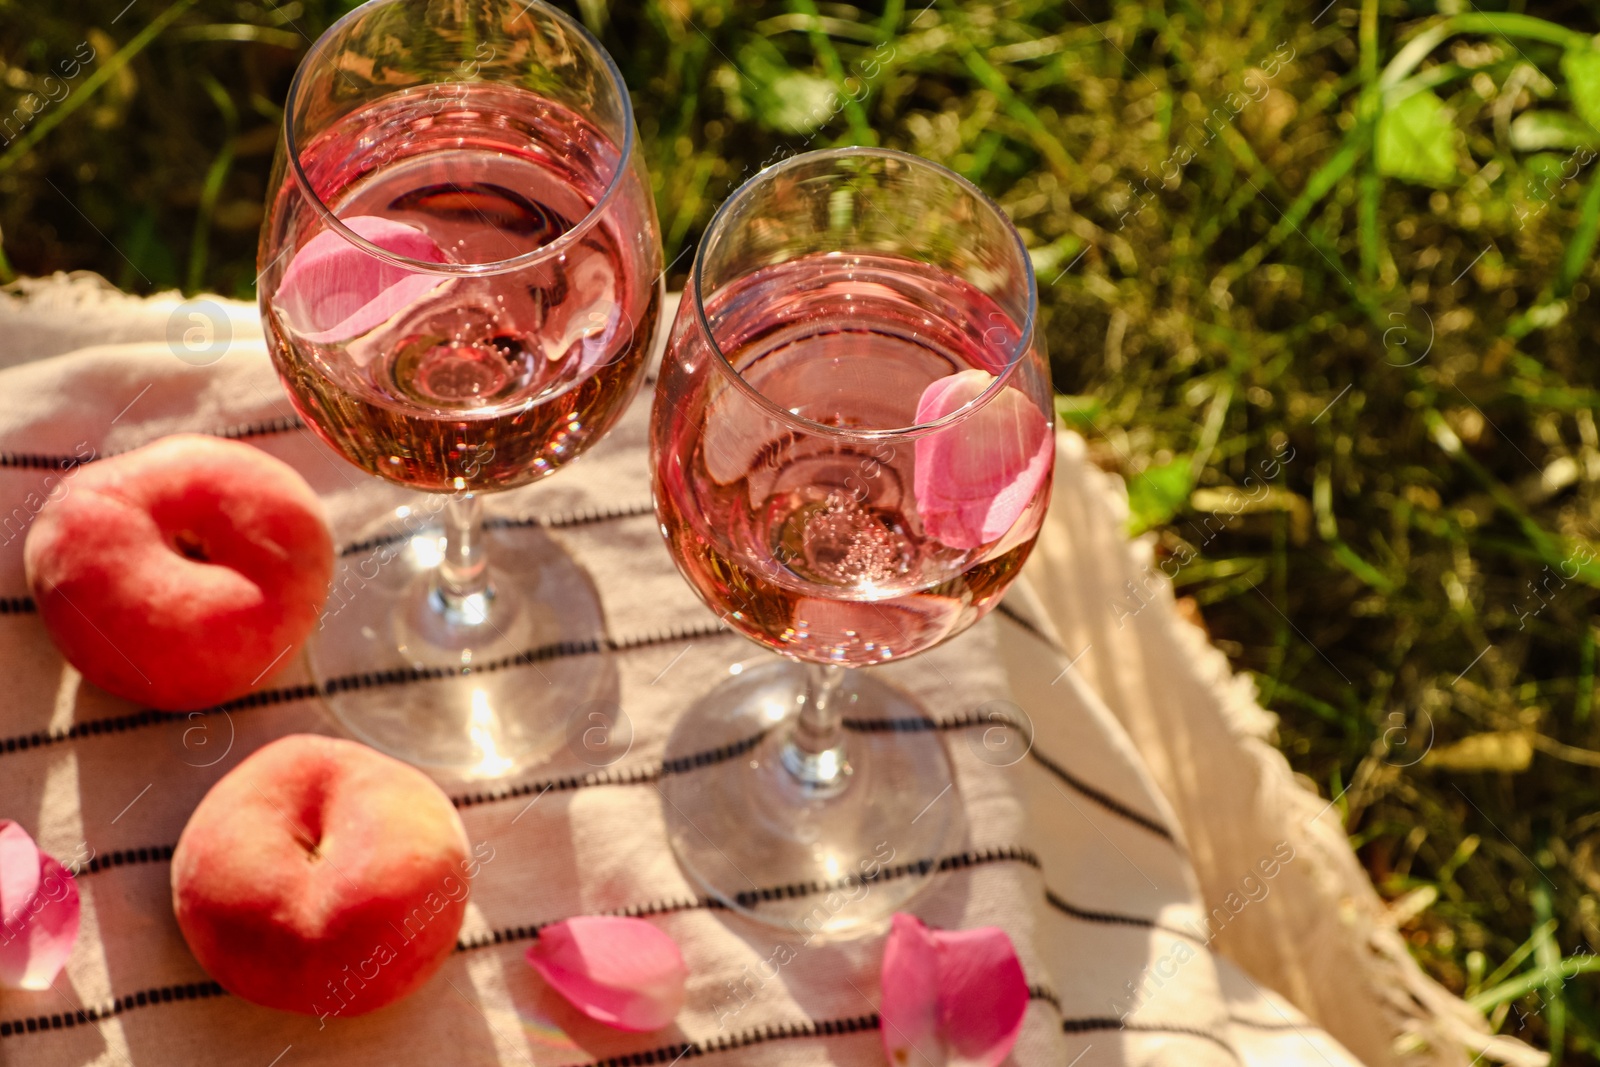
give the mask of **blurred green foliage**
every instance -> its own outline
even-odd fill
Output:
[[[1033,248],[1064,421],[1087,435],[1100,462],[1128,478],[1135,521],[1238,669],[1254,673],[1290,760],[1334,799],[1359,854],[1429,972],[1482,1007],[1496,1027],[1584,1059],[1600,1052],[1600,989],[1583,956],[1600,946],[1600,717],[1595,714],[1595,651],[1600,619],[1600,441],[1594,249],[1600,224],[1600,18],[1590,5],[1553,2],[1493,13],[1460,0],[1336,0],[1331,4],[1014,0],[862,7],[809,0],[580,0],[575,10],[615,53],[632,87],[676,281],[714,207],[745,177],[779,155],[844,143],[887,143],[951,165],[996,195]],[[91,268],[134,292],[179,287],[251,296],[255,239],[284,94],[299,54],[344,7],[324,0],[92,0],[75,10],[0,0],[0,274]]]

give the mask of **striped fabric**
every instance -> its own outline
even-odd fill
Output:
[[[493,522],[564,546],[595,579],[608,624],[591,642],[527,650],[483,669],[524,673],[535,688],[540,662],[609,651],[635,738],[627,757],[598,771],[566,753],[516,779],[453,792],[482,864],[455,955],[412,998],[363,1018],[319,1020],[260,1009],[224,992],[191,959],[170,913],[169,856],[187,817],[208,787],[249,752],[290,731],[336,732],[300,662],[287,666],[252,695],[202,713],[178,714],[131,706],[85,685],[56,655],[27,598],[21,564],[24,529],[42,498],[77,466],[183,429],[240,438],[294,465],[324,497],[348,567],[383,546],[349,543],[350,531],[408,497],[341,462],[298,423],[273,375],[258,337],[237,328],[229,354],[211,367],[189,367],[160,343],[114,345],[0,370],[0,741],[0,816],[15,819],[79,875],[84,929],[68,968],[46,993],[0,992],[0,1065],[61,1065],[585,1065],[670,1064],[695,1057],[728,1064],[881,1064],[877,975],[884,939],[789,941],[700,897],[679,872],[665,838],[659,783],[740,754],[736,745],[663,762],[664,742],[678,712],[740,662],[764,655],[708,614],[672,569],[651,512],[644,440],[648,392],[592,453],[544,484],[490,498]],[[877,671],[924,702],[930,719],[850,721],[853,730],[938,732],[953,759],[964,820],[961,839],[943,855],[897,856],[881,877],[935,872],[910,909],[941,928],[1001,925],[1015,942],[1033,994],[1015,1064],[1351,1064],[1357,1062],[1292,1008],[1211,951],[1218,926],[1233,914],[1202,906],[1182,832],[1122,729],[1084,680],[1024,581],[992,617],[933,653]],[[551,993],[521,958],[543,925],[581,913],[647,916],[679,941],[691,972],[688,1005],[672,1028],[645,1036],[616,1033],[586,1022]],[[434,676],[407,671],[349,675],[340,687],[381,689],[439,684]],[[1024,758],[999,767],[984,741],[997,728],[1033,736]],[[1288,843],[1249,875],[1262,890],[1296,857]],[[749,894],[826,897],[828,886],[771,884]],[[765,963],[785,943],[794,957],[776,973]],[[1056,495],[1088,491],[1061,480]]]

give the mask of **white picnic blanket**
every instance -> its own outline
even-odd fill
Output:
[[[458,950],[414,997],[366,1017],[328,1022],[255,1008],[214,986],[188,953],[170,913],[167,858],[188,815],[210,784],[255,748],[286,732],[336,732],[296,662],[265,682],[263,693],[197,718],[141,710],[84,684],[54,651],[26,596],[21,561],[26,525],[70,456],[114,454],[182,429],[238,436],[295,466],[325,498],[337,534],[394,492],[340,460],[299,425],[269,365],[253,305],[123,297],[93,276],[55,277],[0,292],[0,707],[0,817],[20,821],[47,851],[80,868],[83,931],[67,969],[47,993],[0,992],[0,1065],[69,1065],[618,1065],[706,1057],[737,1064],[881,1064],[876,984],[883,937],[802,945],[791,963],[729,1011],[731,984],[771,956],[780,936],[699,901],[672,859],[660,812],[661,747],[677,714],[730,664],[761,653],[717,624],[674,571],[651,517],[645,438],[648,395],[569,473],[489,500],[491,514],[534,517],[590,571],[601,593],[636,742],[625,760],[598,773],[563,756],[512,781],[455,795],[470,837],[494,847],[476,883]],[[1486,1034],[1480,1020],[1416,969],[1350,850],[1334,810],[1298,782],[1266,740],[1273,722],[1149,571],[1148,546],[1125,539],[1122,483],[1089,465],[1081,439],[1061,434],[1053,509],[1034,558],[998,613],[927,657],[939,670],[874,668],[924,701],[949,748],[967,831],[908,909],[942,928],[1001,925],[1016,944],[1033,996],[1012,1062],[1019,1064],[1345,1065],[1543,1063],[1543,1055]],[[538,925],[568,916],[618,911],[647,914],[680,942],[691,972],[688,1006],[668,1031],[627,1036],[587,1023],[553,997],[521,957]],[[1009,701],[1034,724],[1027,756],[1002,767],[973,741],[994,701]],[[1150,591],[1140,612],[1112,611],[1129,580]]]

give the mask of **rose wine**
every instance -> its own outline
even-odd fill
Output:
[[[993,606],[1029,553],[1049,499],[1049,479],[1036,471],[1011,506],[1016,518],[981,541],[954,534],[935,512],[939,494],[957,494],[983,456],[1011,457],[1024,436],[1048,473],[1050,441],[1049,386],[1041,361],[1030,351],[1007,373],[1007,362],[1022,342],[1019,327],[990,297],[960,278],[900,257],[809,255],[761,270],[719,291],[706,307],[728,362],[742,381],[727,373],[696,322],[680,323],[662,369],[652,433],[657,511],[670,551],[702,598],[744,634],[778,651],[812,661],[858,666],[913,655],[964,629]],[[921,432],[894,432],[928,423],[917,416],[938,383],[963,371],[995,386],[977,415]]]
[[[395,93],[340,120],[300,150],[305,179],[332,213],[355,233],[404,260],[385,260],[326,224],[291,180],[284,180],[278,216],[286,220],[276,259],[264,264],[263,301],[279,372],[306,422],[347,458],[371,472],[420,489],[484,491],[509,488],[539,479],[572,458],[611,427],[637,389],[660,308],[659,249],[653,242],[648,189],[619,189],[595,212],[611,181],[639,183],[638,170],[600,130],[565,106],[526,90],[484,83],[462,83]],[[493,265],[560,241],[564,247],[530,265],[477,274],[428,272],[405,261]]]

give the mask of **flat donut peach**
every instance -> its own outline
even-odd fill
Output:
[[[227,990],[258,1005],[327,1018],[346,1018],[375,1010],[417,989],[454,950],[472,878],[494,852],[486,842],[471,856],[464,828],[450,800],[424,773],[352,741],[316,735],[290,735],[255,751],[213,786],[194,811],[174,851],[171,873],[174,912],[184,937],[202,967]]]
[[[23,550],[27,579],[42,620],[59,650],[88,680],[115,695],[156,708],[181,711],[208,707],[247,693],[266,673],[288,663],[315,627],[328,593],[333,567],[333,545],[316,494],[290,466],[249,445],[202,435],[180,433],[127,453],[83,466],[64,482],[65,495],[45,506],[30,530]]]

